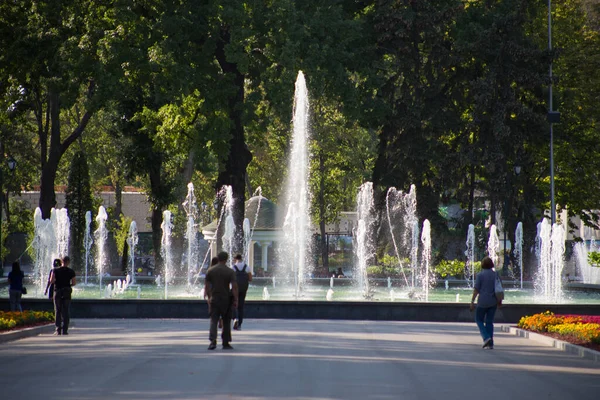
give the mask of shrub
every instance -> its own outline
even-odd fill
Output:
[[[591,266],[596,267],[600,267],[600,252],[589,252],[588,255],[588,261]]]
[[[443,278],[448,276],[463,277],[465,270],[465,262],[458,260],[443,260],[434,267],[435,272]]]

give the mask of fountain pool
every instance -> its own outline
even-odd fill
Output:
[[[251,284],[247,293],[246,301],[318,301],[351,302],[381,302],[456,303],[469,303],[472,291],[465,282],[455,283],[446,290],[442,281],[438,286],[429,289],[428,293],[414,292],[402,286],[395,286],[395,281],[389,288],[387,279],[371,280],[370,288],[371,298],[365,299],[363,292],[353,285],[350,279],[345,278],[335,279],[332,287],[330,278],[309,279],[298,298],[295,294],[296,290],[294,282],[286,284],[283,279],[277,280],[277,285],[273,287],[272,278],[255,278]],[[163,285],[158,285],[153,281],[142,282],[138,284],[131,284],[121,293],[117,293],[107,296],[106,290],[100,290],[97,284],[80,284],[74,287],[73,299],[104,299],[125,300],[129,299],[154,300],[165,299],[165,289]],[[536,297],[533,289],[521,289],[516,281],[513,288],[506,284],[504,305],[519,304],[546,304],[543,298]],[[203,300],[202,285],[189,287],[184,280],[169,285],[168,300]],[[584,291],[569,290],[567,286],[560,304],[600,304],[600,289]],[[32,289],[24,298],[45,298],[44,294]],[[8,298],[8,290],[6,286],[0,288],[0,298]],[[117,286],[116,281],[111,281],[113,287]],[[268,299],[265,299],[265,289],[267,289]],[[109,283],[109,278],[104,278],[105,282]],[[331,288],[334,293],[327,294]]]

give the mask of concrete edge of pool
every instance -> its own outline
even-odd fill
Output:
[[[272,319],[331,319],[354,320],[419,321],[436,322],[472,322],[474,318],[467,303],[380,302],[290,301],[247,301],[245,307],[245,318]],[[71,305],[71,318],[208,318],[208,308],[205,300],[156,300],[74,299]],[[521,317],[547,311],[562,314],[575,314],[600,315],[600,304],[507,304],[498,309],[495,320],[499,323],[517,323]],[[22,299],[23,310],[52,311],[54,307],[49,299]],[[0,311],[10,311],[9,300],[3,297],[0,301]]]

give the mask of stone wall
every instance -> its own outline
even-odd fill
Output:
[[[147,197],[143,192],[124,191],[122,194],[122,211],[125,216],[133,219],[136,223],[138,232],[151,232],[150,207]],[[23,192],[17,198],[25,202],[32,212],[38,207],[40,191],[31,191],[29,192]],[[116,197],[114,192],[107,191],[103,191],[94,195],[102,199],[102,205],[106,208],[114,207],[116,203]],[[65,205],[65,192],[56,192],[57,208],[63,208]],[[98,210],[92,210],[92,218],[96,217]]]

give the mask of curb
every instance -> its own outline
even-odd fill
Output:
[[[13,331],[9,331],[4,333],[0,333],[0,343],[4,343],[6,342],[13,341],[46,333],[50,333],[54,332],[55,328],[54,323],[49,323],[48,325],[44,325],[17,330]]]
[[[510,326],[504,325],[500,327],[502,331],[521,337],[527,338],[577,356],[581,358],[584,358],[600,364],[600,352],[576,345],[550,337]]]

